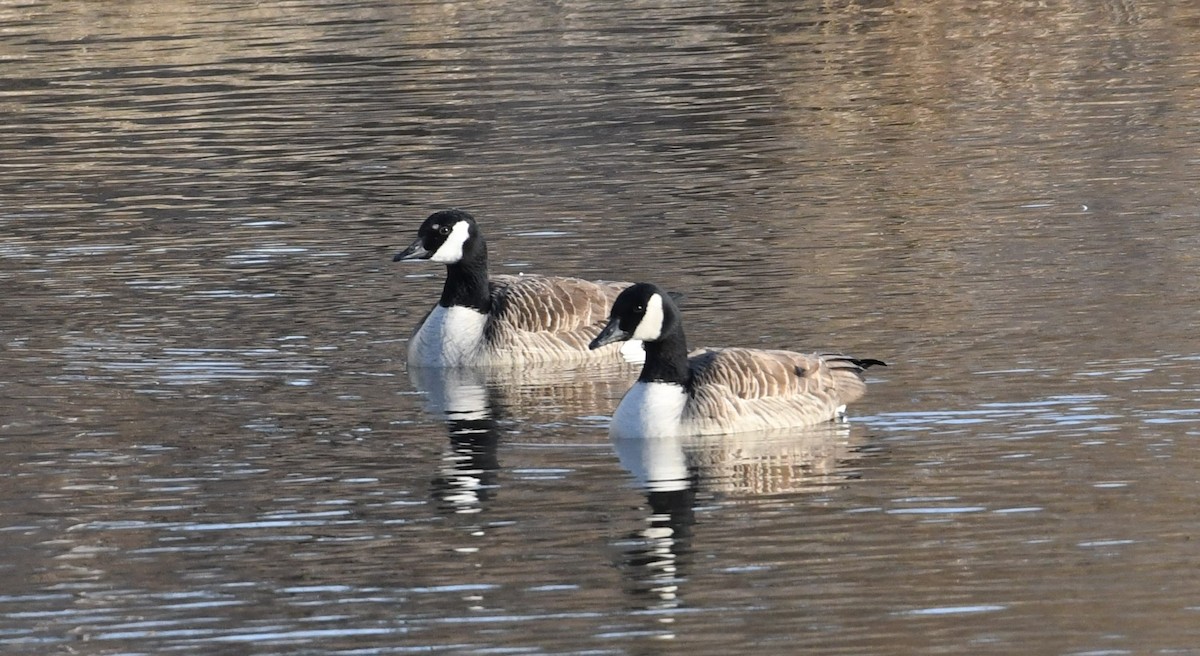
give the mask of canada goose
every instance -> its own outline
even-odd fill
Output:
[[[840,417],[846,404],[859,398],[866,392],[862,372],[871,365],[885,365],[882,361],[835,355],[806,355],[788,351],[739,348],[703,349],[688,354],[679,310],[667,293],[651,283],[638,283],[621,292],[610,311],[608,323],[589,346],[596,349],[621,340],[638,339],[644,342],[645,362],[639,378],[618,404],[609,430],[613,437],[649,437],[722,434],[813,425]]]
[[[447,274],[439,303],[420,321],[408,344],[408,365],[421,367],[508,366],[566,362],[642,360],[640,345],[607,348],[593,353],[587,341],[604,322],[606,311],[619,292],[631,283],[593,282],[565,277],[500,275],[488,279],[486,244],[473,216],[463,210],[452,209],[432,213],[419,228],[417,239],[392,260],[428,260],[446,264]]]

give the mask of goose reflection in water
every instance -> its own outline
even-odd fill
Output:
[[[619,461],[646,495],[649,512],[644,526],[614,542],[621,553],[618,565],[626,577],[630,594],[647,610],[679,607],[692,550],[697,496],[716,497],[720,505],[734,505],[759,496],[812,493],[836,488],[854,475],[846,465],[861,455],[860,447],[849,423],[834,423],[798,430],[702,437],[617,438],[611,439]]]
[[[678,588],[683,578],[682,570],[691,551],[690,544],[693,524],[698,472],[690,468],[680,439],[673,437],[657,438],[612,438],[620,462],[645,492],[650,513],[645,520],[645,526],[626,535],[617,545],[621,552],[620,568],[625,572],[630,594],[641,601],[640,605],[648,609],[672,608],[678,605]]]
[[[450,443],[442,456],[438,472],[431,483],[432,493],[441,511],[448,513],[477,513],[493,495],[498,486],[499,468],[498,447],[500,439],[497,427],[502,407],[491,399],[485,378],[478,372],[458,369],[411,368],[409,374],[414,386],[425,393],[429,410],[445,419]]]
[[[565,368],[538,367],[519,369],[493,368],[409,368],[409,377],[415,388],[425,394],[429,411],[445,421],[449,435],[449,444],[432,484],[432,493],[443,512],[459,514],[480,512],[499,493],[501,469],[499,454],[501,433],[518,432],[523,422],[568,424],[612,412],[617,400],[636,375],[636,369],[629,365],[614,365]],[[532,434],[522,439],[536,439]]]

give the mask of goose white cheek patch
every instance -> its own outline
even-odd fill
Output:
[[[447,264],[459,262],[462,258],[465,241],[469,238],[469,223],[460,221],[454,225],[442,246],[438,248],[430,258],[431,261]]]
[[[649,298],[643,317],[632,334],[631,339],[646,341],[653,341],[661,337],[664,318],[662,300],[661,296],[656,293]]]

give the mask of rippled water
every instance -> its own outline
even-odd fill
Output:
[[[1200,349],[1196,345],[1200,196],[1200,12],[1186,2],[1007,3],[385,2],[54,2],[0,3],[0,467],[0,652],[41,654],[244,653],[841,653],[1172,654],[1200,652],[1200,544],[1193,539],[1200,450]],[[427,213],[452,204],[475,211],[490,239],[494,269],[652,280],[681,291],[692,343],[842,350],[887,360],[847,426],[723,440],[608,442],[606,424],[631,372],[582,370],[442,378],[404,369],[406,335],[437,296],[440,270],[390,263]]]

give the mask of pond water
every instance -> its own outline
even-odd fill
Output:
[[[26,2],[0,2],[0,467],[0,650],[7,654],[745,653],[1200,654],[1200,548],[1195,501],[1200,491],[1200,345],[1196,337],[1200,255],[1200,7],[1168,2],[609,2],[590,0],[487,2]],[[411,377],[403,361],[408,333],[437,297],[443,271],[432,263],[391,263],[427,214],[450,205],[474,211],[489,239],[493,270],[652,281],[682,292],[691,343],[843,351],[886,360],[845,426],[729,439],[610,443],[605,426],[631,372],[588,368],[507,376]]]

